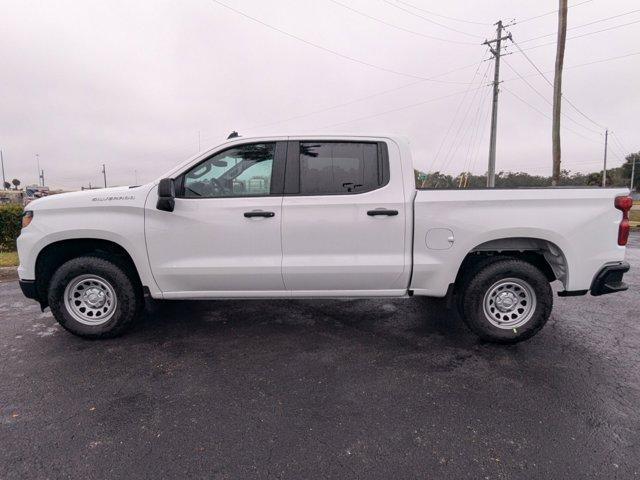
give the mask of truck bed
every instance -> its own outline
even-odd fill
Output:
[[[628,194],[628,190],[619,188],[533,188],[499,189],[453,189],[441,190],[417,189],[414,201],[414,213],[415,217],[413,247],[414,266],[411,287],[418,294],[444,296],[450,284],[454,282],[460,265],[467,255],[475,251],[516,251],[532,244],[540,249],[553,266],[566,291],[580,291],[589,289],[594,276],[604,264],[624,260],[625,249],[617,244],[618,230],[622,215],[614,206],[615,197]]]

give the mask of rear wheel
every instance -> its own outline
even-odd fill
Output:
[[[551,313],[553,302],[553,295],[548,279],[539,269],[527,262],[513,258],[495,258],[482,263],[465,277],[462,291],[461,306],[464,321],[471,330],[484,340],[499,343],[516,343],[532,337],[545,325]]]
[[[87,338],[105,338],[117,336],[126,330],[143,309],[143,297],[140,285],[124,267],[103,258],[87,256],[73,259],[63,264],[52,277],[49,289],[49,304],[56,320],[66,329],[76,335]]]

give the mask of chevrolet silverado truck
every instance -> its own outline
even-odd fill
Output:
[[[112,337],[124,331],[143,311],[145,296],[167,300],[178,299],[356,297],[447,297],[447,305],[458,310],[469,328],[484,340],[510,344],[532,337],[546,324],[554,304],[551,282],[557,281],[559,296],[600,295],[627,290],[622,276],[630,267],[624,260],[632,201],[626,189],[560,188],[417,190],[409,141],[397,136],[309,136],[236,137],[183,163],[149,185],[74,192],[35,200],[27,208],[18,242],[20,286],[25,295],[50,308],[58,322],[71,333],[88,338]]]

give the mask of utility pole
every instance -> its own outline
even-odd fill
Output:
[[[0,150],[0,162],[2,169],[2,182],[3,180],[2,186],[3,191],[5,188],[5,182],[6,184],[3,157],[3,153],[1,149]]]
[[[606,183],[607,161],[608,139],[608,128],[605,132],[605,136],[604,157],[603,174],[602,183],[602,187],[606,187]]]
[[[633,159],[631,176],[630,191],[633,192],[634,186],[634,182],[636,163],[637,157],[635,156],[634,155]]]
[[[488,166],[487,183],[487,187],[491,188],[495,187],[495,174],[496,152],[497,128],[498,98],[499,94],[500,72],[500,61],[502,44],[502,40],[511,39],[511,33],[503,37],[503,32],[504,26],[502,20],[496,22],[497,28],[496,38],[492,40],[486,40],[483,44],[488,46],[491,52],[494,56],[495,63],[494,74],[491,123],[490,146]],[[494,42],[496,44],[495,49],[491,46]]]
[[[40,176],[39,176],[42,188],[43,187],[45,186],[45,184],[44,169],[43,171],[43,168],[40,172]]]
[[[561,151],[560,122],[562,94],[562,77],[566,38],[568,0],[559,0],[558,21],[557,48],[555,66],[554,88],[553,101],[552,140],[552,153],[553,157],[552,176],[552,186],[556,186],[560,183],[561,165]]]
[[[38,185],[40,185],[42,176],[42,172],[40,168],[39,155],[40,154],[36,154],[37,167],[38,177]]]
[[[102,171],[104,182],[104,188],[108,188],[107,187],[106,171],[105,164],[102,164]]]

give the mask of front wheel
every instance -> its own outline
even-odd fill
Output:
[[[471,330],[484,340],[497,343],[516,343],[530,338],[543,328],[549,318],[553,304],[553,294],[548,280],[540,270],[531,264],[515,258],[498,258],[482,265],[470,275],[463,285],[461,302],[464,321]]]
[[[104,258],[88,256],[71,259],[62,265],[52,277],[49,289],[48,300],[54,317],[65,329],[76,335],[91,339],[114,337],[125,331],[132,323],[142,310],[144,301],[141,288],[125,268]]]

